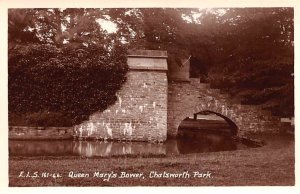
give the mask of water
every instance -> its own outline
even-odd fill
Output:
[[[189,138],[189,137],[173,139],[168,139],[166,142],[158,144],[143,142],[114,142],[92,141],[65,140],[39,141],[9,140],[9,155],[12,156],[79,156],[90,157],[99,156],[103,157],[129,155],[173,155],[193,153],[210,152],[233,150],[246,148],[244,146],[240,145],[230,139],[229,137],[212,134],[202,134],[201,138]]]

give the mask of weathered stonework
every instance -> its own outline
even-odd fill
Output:
[[[172,60],[167,61],[170,63],[168,67],[169,67],[168,70],[167,75],[169,80],[176,81],[189,81],[190,79],[190,63],[189,58],[186,58],[181,60],[181,65],[179,65],[175,62]]]
[[[167,136],[167,77],[166,73],[167,69],[166,52],[158,51],[148,51],[144,52],[131,52],[128,58],[128,65],[130,70],[127,74],[127,80],[121,89],[117,94],[118,101],[103,112],[97,112],[90,116],[89,120],[79,125],[74,127],[75,136],[81,138],[87,138],[110,139],[119,140],[142,141],[150,141],[161,142],[166,140]]]
[[[169,73],[169,80],[167,80],[167,53],[163,51],[130,51],[128,57],[128,65],[130,69],[127,75],[127,80],[121,89],[117,94],[118,101],[103,112],[97,112],[90,116],[89,120],[81,124],[74,127],[74,136],[80,138],[112,139],[119,140],[161,142],[166,140],[167,136],[176,136],[178,128],[182,120],[189,116],[202,111],[212,111],[223,115],[235,123],[238,128],[238,135],[240,136],[248,133],[263,132],[279,132],[281,125],[279,118],[272,117],[269,112],[263,111],[260,107],[247,105],[242,105],[231,100],[229,96],[220,93],[219,89],[210,89],[209,85],[201,83],[199,78],[189,78],[189,67],[178,68]],[[184,65],[189,65],[189,62]],[[175,75],[179,72],[181,74]]]
[[[201,83],[199,78],[190,78],[190,82],[174,82],[170,81],[168,85],[168,136],[176,136],[178,128],[182,120],[189,116],[193,116],[193,114],[203,111],[209,110],[223,115],[233,121],[238,126],[238,136],[245,135],[251,133],[263,132],[272,133],[278,133],[283,126],[279,119],[271,116],[270,112],[264,111],[258,106],[250,105],[242,105],[231,100],[229,96],[220,93],[219,89],[210,89],[209,85]]]
[[[243,105],[233,100],[228,96],[220,93],[219,89],[211,89],[208,84],[200,83],[200,78],[189,78],[189,63],[183,62],[182,66],[174,68],[168,72],[168,81],[167,78],[167,53],[164,51],[153,51],[145,50],[143,51],[130,51],[128,57],[128,65],[130,70],[127,74],[127,80],[121,89],[117,94],[118,99],[116,103],[104,111],[95,113],[90,116],[89,120],[72,128],[54,127],[43,128],[39,127],[20,127],[16,126],[10,127],[9,135],[10,139],[66,139],[74,137],[81,138],[87,138],[119,140],[161,142],[166,140],[167,136],[177,136],[177,131],[181,121],[186,118],[202,111],[212,111],[222,115],[233,121],[238,128],[237,135],[240,136],[250,133],[265,132],[278,133],[281,129],[285,130],[287,127],[285,123],[281,123],[279,118],[272,117],[270,112],[262,110],[259,106],[247,105]]]

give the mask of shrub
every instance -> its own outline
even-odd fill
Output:
[[[125,80],[125,76],[128,69],[126,62],[126,50],[118,45],[109,52],[100,47],[81,48],[74,51],[71,47],[60,48],[50,45],[39,45],[33,44],[25,46],[18,46],[9,52],[8,79],[8,83],[9,113],[15,113],[24,114],[33,113],[28,118],[41,124],[53,124],[45,122],[46,117],[49,118],[45,111],[51,112],[51,119],[55,121],[54,117],[63,117],[66,119],[71,119],[70,123],[75,124],[79,123],[88,118],[89,115],[97,111],[102,111],[115,102],[116,98],[115,94]]]

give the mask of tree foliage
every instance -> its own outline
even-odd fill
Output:
[[[168,8],[162,9],[146,9],[118,9],[111,12],[114,21],[118,21],[119,27],[118,33],[128,42],[129,47],[147,49],[159,49],[168,51],[169,61],[176,61],[168,65],[181,65],[181,59],[191,55],[192,75],[204,78],[205,81],[209,81],[213,87],[224,89],[232,95],[242,99],[242,103],[251,104],[260,104],[274,113],[281,116],[294,116],[294,81],[293,77],[294,57],[294,20],[292,8],[241,8],[219,9],[172,9]]]
[[[244,104],[260,104],[274,113],[281,116],[293,116],[294,112],[294,20],[292,8],[243,8],[205,9],[137,8],[83,9],[9,9],[9,16],[9,111],[22,113],[31,112],[61,112],[73,119],[72,123],[78,122],[87,116],[97,106],[101,111],[115,100],[115,93],[125,79],[126,65],[126,48],[137,49],[159,49],[168,51],[170,65],[181,65],[181,59],[191,56],[192,76],[198,77],[211,83],[212,87],[220,88],[241,99]],[[98,21],[103,20],[114,23],[117,27],[115,32],[109,33]]]
[[[117,99],[115,94],[125,80],[125,74],[127,70],[126,61],[126,52],[120,48],[115,48],[113,53],[109,53],[101,48],[80,49],[75,51],[68,48],[63,48],[59,49],[51,45],[39,45],[19,46],[11,50],[9,61],[10,65],[9,70],[9,111],[19,113],[38,112],[42,110],[46,110],[50,112],[60,112],[73,119],[69,124],[73,124],[87,118],[92,113],[98,110],[104,110]]]
[[[272,8],[264,9],[259,8],[255,9],[230,9],[218,20],[223,30],[223,36],[218,36],[217,53],[215,59],[214,66],[210,68],[210,81],[214,83],[216,87],[223,88],[232,94],[237,95],[242,98],[242,102],[248,104],[261,104],[267,109],[271,110],[274,114],[282,116],[293,116],[294,112],[294,81],[293,77],[294,67],[294,49],[293,42],[294,38],[293,19],[293,9],[289,8]]]
[[[105,110],[110,105],[114,103],[116,99],[116,93],[124,82],[127,69],[126,48],[103,31],[92,17],[92,13],[88,12],[84,9],[68,9],[64,10],[54,9],[36,9],[22,10],[10,10],[9,14],[9,30],[10,34],[9,41],[10,46],[9,53],[8,70],[9,76],[8,80],[9,102],[10,121],[13,122],[13,118],[19,118],[21,124],[23,114],[23,120],[28,120],[28,125],[71,125],[79,123],[88,118],[93,112]],[[104,36],[111,40],[109,44],[105,44]],[[27,39],[23,37],[24,34],[28,35],[32,39]],[[47,119],[54,122],[47,121]]]

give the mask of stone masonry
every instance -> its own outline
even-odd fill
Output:
[[[278,132],[281,126],[279,118],[272,117],[270,113],[262,110],[259,106],[243,105],[235,102],[227,95],[222,93],[217,89],[211,89],[208,84],[200,83],[200,78],[189,78],[189,75],[182,75],[183,71],[179,68],[170,73],[176,74],[179,71],[179,78],[186,78],[177,80],[178,76],[168,73],[169,79],[167,81],[167,53],[163,51],[144,50],[146,51],[130,51],[128,57],[128,65],[130,70],[127,74],[127,80],[121,89],[117,94],[118,101],[103,112],[97,112],[91,115],[88,121],[74,127],[74,136],[78,138],[112,139],[119,140],[161,142],[166,140],[167,136],[176,136],[178,128],[182,120],[196,113],[207,110],[221,114],[228,118],[236,124],[238,128],[238,135],[241,136],[248,133],[263,132]],[[188,70],[183,72],[189,74]],[[182,68],[189,69],[187,66]]]
[[[223,115],[228,118],[236,124],[238,128],[237,136],[242,136],[251,133],[263,132],[268,133],[278,133],[284,124],[280,122],[280,119],[272,116],[270,112],[261,109],[260,106],[248,105],[242,105],[229,97],[227,94],[222,94],[219,89],[211,89],[209,84],[201,83],[199,78],[190,78],[190,82],[169,81],[168,88],[168,136],[176,136],[178,128],[182,120],[189,116],[193,116],[193,114],[206,110],[215,112]]]
[[[166,73],[167,69],[167,53],[164,51],[130,51],[128,57],[129,72],[127,74],[127,80],[121,89],[117,94],[118,101],[103,112],[97,112],[90,116],[89,120],[81,124],[74,127],[75,136],[79,138],[113,139],[117,140],[148,141],[161,142],[166,140],[167,136],[167,77]]]

